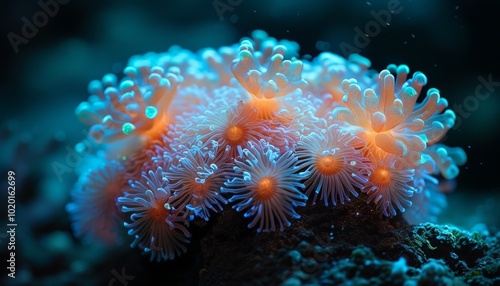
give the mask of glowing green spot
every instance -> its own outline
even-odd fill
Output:
[[[156,107],[152,106],[147,106],[145,110],[145,114],[148,119],[152,119],[156,117],[158,113],[158,111]]]
[[[136,129],[134,125],[132,123],[128,123],[128,122],[124,124],[123,124],[122,128],[122,132],[127,135],[129,135]]]

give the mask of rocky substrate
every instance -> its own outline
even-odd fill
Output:
[[[260,233],[246,227],[248,221],[241,214],[231,210],[224,211],[201,240],[201,248],[203,255],[203,261],[200,273],[200,285],[467,285],[500,285],[500,232],[491,236],[485,226],[477,226],[475,231],[470,232],[451,226],[428,223],[410,226],[399,216],[389,219],[382,216],[364,201],[362,197],[348,204],[334,207],[326,207],[321,205],[307,206],[300,209],[302,218],[293,222],[284,232]]]

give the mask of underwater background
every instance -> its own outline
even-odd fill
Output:
[[[78,164],[68,172],[58,173],[54,168],[54,162],[65,163],[76,144],[85,139],[86,127],[75,116],[75,108],[88,98],[87,83],[109,73],[121,73],[131,56],[151,52],[164,52],[174,45],[193,51],[232,45],[259,28],[278,40],[284,39],[297,42],[300,46],[299,55],[314,57],[326,51],[346,57],[347,46],[371,61],[371,68],[380,71],[392,63],[409,65],[411,72],[422,71],[428,78],[427,88],[436,87],[458,116],[454,125],[442,141],[445,145],[461,147],[467,155],[467,162],[459,167],[460,173],[453,182],[455,189],[446,195],[447,204],[436,223],[480,234],[488,243],[500,237],[500,190],[498,184],[498,147],[500,112],[500,44],[496,43],[500,21],[497,16],[499,5],[489,1],[295,1],[85,1],[68,0],[56,2],[58,9],[46,17],[34,31],[24,31],[25,20],[32,21],[48,1],[2,2],[0,22],[2,31],[2,66],[0,80],[0,179],[2,188],[0,200],[0,255],[2,263],[0,285],[144,285],[158,279],[165,285],[232,285],[236,280],[227,278],[226,269],[233,268],[214,258],[211,269],[205,268],[207,256],[199,254],[211,246],[201,242],[192,242],[187,254],[171,261],[153,263],[136,248],[129,248],[132,239],[119,247],[108,248],[93,244],[87,245],[74,235],[66,206],[71,199],[70,191],[78,180]],[[312,281],[300,260],[308,255],[299,249],[289,248],[283,256],[290,258],[266,267],[283,273],[302,268],[303,275],[289,275],[283,279],[265,280],[276,274],[255,266],[251,284],[261,283],[293,285],[322,283],[338,285],[340,280]],[[16,279],[8,277],[9,254],[8,197],[9,171],[15,172]],[[377,12],[386,10],[397,2],[400,9],[391,15],[390,23],[382,26],[360,46],[358,30],[364,31]],[[243,233],[229,220],[216,225],[217,236],[232,236],[231,229],[244,236],[250,233],[255,239],[246,243],[276,244],[276,238],[261,238],[252,230]],[[482,271],[466,283],[500,285],[498,258],[491,257],[495,268],[489,272],[477,266]],[[353,261],[382,260],[376,247],[366,242],[368,247],[349,255]],[[345,284],[371,280],[362,275],[377,276],[371,273],[343,277]],[[387,264],[388,276],[408,267],[392,259],[395,264]],[[194,231],[193,236],[205,237],[213,226],[213,222]],[[249,251],[228,244],[228,252]],[[348,242],[350,234],[345,232],[338,236]],[[402,285],[404,279],[398,276],[392,283]],[[450,253],[436,254],[446,262]],[[342,250],[337,252],[339,264],[344,258]],[[225,247],[214,242],[213,252]],[[440,285],[437,279],[424,285]],[[483,251],[485,255],[499,255],[494,252]],[[293,238],[300,242],[304,233]],[[462,246],[464,256],[471,255]],[[280,247],[271,249],[279,255]],[[230,263],[247,263],[236,259]],[[364,267],[354,263],[353,269]],[[340,270],[342,265],[332,264]]]

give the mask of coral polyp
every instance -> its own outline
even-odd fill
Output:
[[[96,167],[81,175],[67,209],[73,219],[77,236],[108,240],[112,236],[104,229],[115,215],[122,221],[132,239],[131,247],[138,247],[157,261],[173,259],[185,252],[190,238],[189,224],[194,220],[209,221],[233,208],[245,218],[248,227],[257,232],[287,231],[288,226],[300,219],[302,207],[315,208],[318,201],[329,208],[343,207],[354,200],[367,202],[374,215],[392,217],[402,214],[409,223],[432,221],[446,204],[445,186],[459,174],[459,168],[467,159],[462,148],[445,146],[441,141],[455,123],[455,115],[436,88],[424,89],[428,78],[419,70],[411,74],[408,66],[391,64],[379,72],[371,69],[371,62],[357,53],[346,58],[325,51],[314,58],[300,58],[298,43],[269,37],[264,31],[256,30],[238,43],[216,49],[208,48],[194,52],[175,46],[164,52],[132,56],[123,72],[122,79],[111,73],[89,84],[90,97],[76,108],[76,116],[90,128],[89,136],[98,146],[90,156],[106,162],[108,167]]]
[[[337,125],[331,125],[324,134],[311,133],[300,140],[297,145],[297,153],[300,159],[308,167],[312,174],[305,183],[307,187],[306,195],[310,197],[314,193],[313,202],[315,202],[318,195],[327,207],[330,202],[335,206],[339,201],[341,204],[350,201],[350,196],[358,197],[357,189],[361,188],[368,182],[369,166],[369,160],[363,156],[361,151],[355,149],[355,136],[343,130]]]
[[[200,122],[195,129],[198,133],[197,140],[203,142],[217,141],[221,149],[229,148],[228,155],[232,158],[236,158],[238,151],[238,147],[244,147],[248,141],[257,141],[261,139],[265,139],[270,140],[269,134],[271,133],[261,121],[256,119],[256,109],[246,109],[242,103],[226,109],[212,111],[208,109],[200,119]]]
[[[131,213],[129,219],[124,222],[124,226],[129,229],[128,234],[135,238],[131,245],[133,247],[137,246],[150,256],[151,261],[155,260],[157,261],[173,259],[183,253],[187,251],[185,244],[189,243],[190,234],[187,228],[189,223],[186,217],[187,213],[181,208],[177,208],[173,203],[173,196],[168,186],[168,180],[164,177],[162,168],[159,166],[155,172],[151,171],[147,173],[143,172],[141,181],[130,182],[130,188],[126,190],[124,195],[118,198],[118,204],[124,214]]]
[[[397,168],[398,159],[394,155],[390,155],[376,162],[370,175],[368,181],[362,189],[362,191],[368,193],[368,202],[374,201],[377,205],[377,207],[385,216],[396,216],[396,210],[403,212],[412,205],[410,199],[415,191],[414,187],[410,186],[414,175],[414,169],[406,168]]]
[[[220,193],[220,188],[226,180],[226,176],[230,171],[229,164],[223,162],[226,156],[224,151],[219,152],[217,143],[213,141],[213,147],[207,150],[203,150],[195,146],[182,151],[179,155],[178,164],[171,166],[169,170],[165,173],[171,184],[170,185],[176,196],[175,201],[181,208],[185,207],[189,210],[193,211],[195,215],[200,217],[208,221],[211,211],[216,213],[223,210],[223,206],[228,202]]]
[[[245,149],[240,149],[241,159],[236,160],[234,170],[236,175],[226,183],[226,187],[221,188],[222,193],[229,193],[233,195],[228,201],[236,203],[232,206],[238,211],[245,211],[244,217],[254,217],[248,226],[252,227],[257,226],[257,232],[266,232],[278,230],[283,231],[285,227],[290,225],[290,218],[297,219],[301,217],[296,213],[295,208],[299,206],[304,206],[307,198],[302,192],[304,185],[300,182],[307,177],[308,172],[301,172],[297,164],[298,158],[290,151],[280,155],[279,149],[262,140],[257,142],[249,142]]]
[[[95,241],[110,245],[116,244],[120,242],[119,231],[119,211],[116,205],[117,198],[122,195],[123,189],[126,185],[124,178],[124,169],[117,161],[111,161],[103,163],[95,169],[83,173],[76,185],[71,192],[72,202],[67,205],[67,210],[72,220],[72,226],[76,235],[90,242]]]
[[[333,119],[345,121],[351,125],[354,132],[368,142],[368,146],[375,154],[380,151],[398,156],[403,157],[409,166],[417,166],[420,160],[421,152],[429,145],[438,142],[454,124],[455,116],[452,110],[444,111],[448,104],[446,100],[440,97],[439,91],[433,88],[429,89],[423,102],[416,104],[423,86],[427,83],[427,79],[423,73],[417,71],[411,79],[407,79],[409,71],[407,66],[402,65],[397,67],[391,66],[379,73],[374,82],[375,87],[362,90],[355,79],[345,79],[341,84],[345,94],[343,98],[346,107],[336,107],[332,114]],[[397,71],[397,78],[392,74],[389,70]]]
[[[152,67],[145,66],[139,69],[132,67],[127,67],[124,71],[126,77],[119,82],[114,74],[105,75],[101,81],[96,80],[91,82],[88,88],[90,95],[88,101],[82,103],[76,108],[76,113],[79,120],[90,127],[89,135],[96,143],[111,143],[125,140],[129,142],[118,155],[128,155],[141,148],[149,141],[160,138],[167,128],[172,116],[167,112],[177,91],[178,84],[181,79],[178,75],[176,68],[171,68],[169,72],[158,66]]]

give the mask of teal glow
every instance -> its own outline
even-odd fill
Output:
[[[145,114],[148,119],[153,119],[157,116],[158,112],[157,108],[153,106],[148,106],[145,110]]]
[[[130,135],[136,128],[132,123],[126,122],[128,123],[123,124],[122,128],[122,132],[127,135]]]

